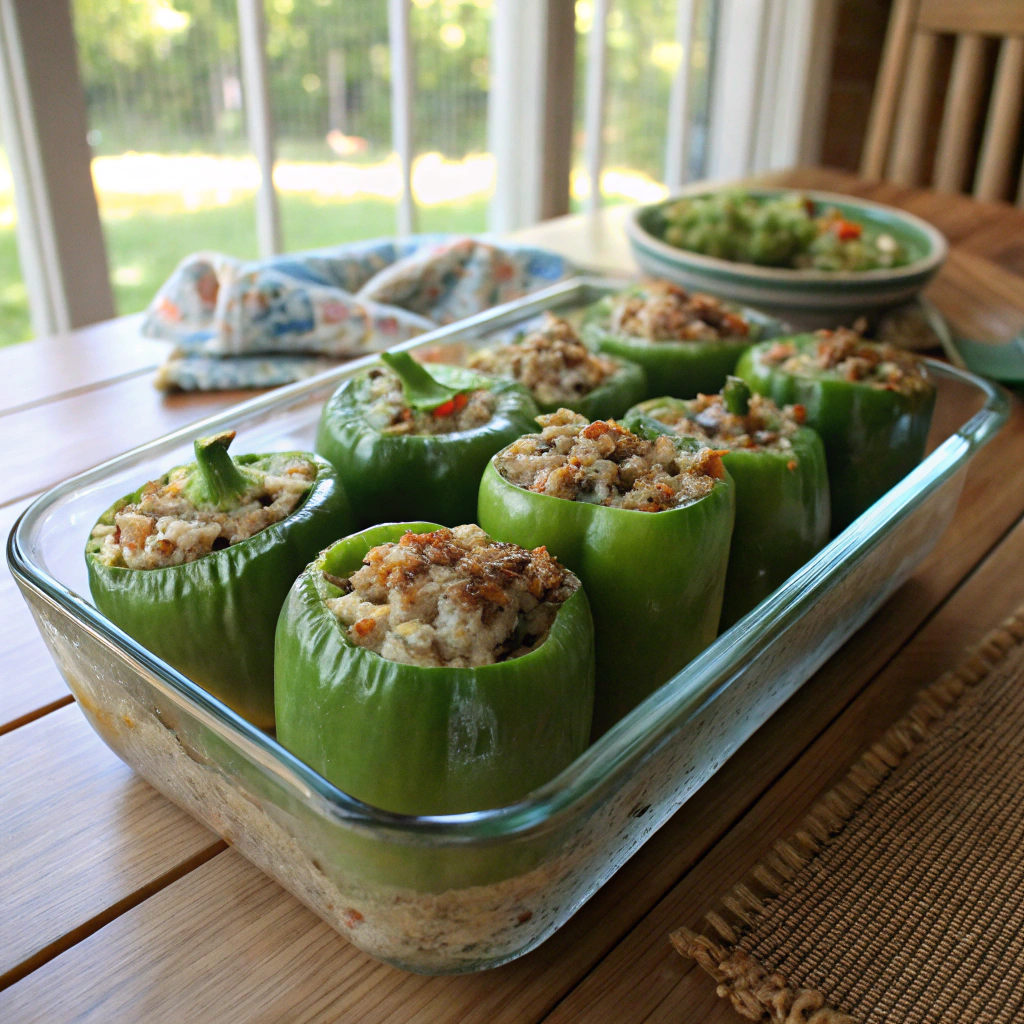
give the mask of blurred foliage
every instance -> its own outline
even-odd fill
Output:
[[[96,152],[111,153],[134,150],[238,152],[245,148],[235,0],[72,0]],[[308,159],[377,159],[390,150],[390,59],[386,0],[265,0],[272,101],[281,151]],[[411,20],[416,81],[414,133],[418,152],[436,150],[453,159],[486,149],[489,33],[493,0],[413,0]],[[608,88],[605,123],[607,166],[629,167],[660,178],[664,156],[665,118],[672,78],[681,56],[674,41],[677,0],[616,0],[608,16]],[[698,112],[706,108],[708,48],[715,3],[703,0],[694,56],[694,102]],[[593,16],[593,0],[577,0],[577,133],[581,132],[587,39]],[[332,151],[326,139],[331,130],[354,139],[347,152]]]
[[[96,151],[105,153],[156,148],[163,152],[214,147],[215,151],[234,150],[244,145],[235,0],[74,0],[75,23]],[[331,129],[367,143],[345,157],[365,151],[375,158],[390,149],[390,54],[385,0],[266,0],[266,14],[272,102],[279,136],[285,145],[305,142],[322,145],[321,159],[330,157],[325,138]],[[416,120],[417,148],[457,156],[486,148],[487,63],[491,0],[414,0],[411,23],[416,60]]]

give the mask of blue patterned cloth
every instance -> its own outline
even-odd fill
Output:
[[[268,387],[304,378],[344,359],[380,350],[440,325],[451,323],[571,276],[577,269],[557,253],[477,238],[428,235],[399,240],[382,239],[246,263],[218,253],[198,253],[185,259],[158,292],[146,312],[142,329],[145,336],[175,342],[176,348],[157,376],[156,385],[165,390],[207,390]]]

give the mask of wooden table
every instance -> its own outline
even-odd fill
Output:
[[[797,822],[863,747],[907,707],[915,690],[953,664],[968,645],[1024,600],[1024,408],[1015,401],[1011,423],[976,460],[952,528],[911,581],[700,791],[566,927],[537,951],[504,968],[476,976],[429,978],[402,973],[363,955],[232,850],[137,778],[102,745],[74,706],[4,566],[0,597],[0,1021],[140,1022],[487,1021],[707,1021],[736,1019],[706,977],[668,948],[667,933],[680,924],[695,925],[706,908]],[[0,528],[5,534],[32,495],[71,474],[240,398],[238,394],[161,398],[151,387],[151,371],[165,351],[137,338],[137,318],[126,318],[81,331],[69,342],[39,341],[1,352]],[[951,258],[929,293],[957,329],[976,337],[1007,338],[1024,326],[1024,210],[860,181],[833,173],[803,170],[778,177],[787,184],[849,192],[908,208],[938,225],[953,243]],[[617,211],[591,219],[571,217],[532,229],[523,236],[611,272],[631,267]]]

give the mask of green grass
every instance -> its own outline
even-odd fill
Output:
[[[120,315],[143,309],[183,256],[207,248],[243,258],[255,258],[257,249],[254,200],[220,207],[172,214],[143,212],[105,219],[104,227],[116,307]],[[395,204],[384,200],[369,199],[340,202],[320,202],[294,195],[282,195],[280,201],[285,249],[293,252],[395,233]],[[14,228],[0,230],[0,346],[32,337],[26,294],[19,267]],[[479,232],[486,229],[486,200],[482,198],[421,209],[419,231]]]

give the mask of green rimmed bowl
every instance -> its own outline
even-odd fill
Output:
[[[719,190],[702,186],[686,189],[661,202],[634,209],[626,220],[626,229],[636,261],[646,274],[675,282],[683,287],[765,310],[803,330],[852,324],[860,315],[871,317],[882,310],[913,300],[939,269],[948,254],[948,242],[936,228],[912,214],[865,200],[833,193],[790,189],[750,188],[743,190],[753,197],[769,199],[796,191],[822,205],[835,207],[847,218],[892,234],[909,251],[911,262],[899,268],[861,271],[796,270],[735,262],[680,249],[663,242],[655,232],[659,210],[679,198],[707,196]]]

